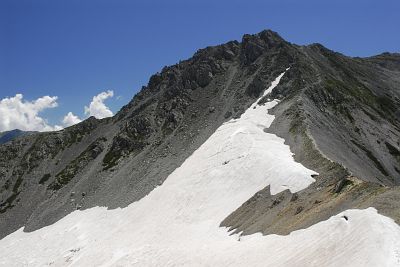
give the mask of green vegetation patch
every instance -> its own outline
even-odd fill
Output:
[[[70,162],[63,170],[56,174],[56,180],[49,184],[48,189],[55,190],[60,190],[63,186],[67,184],[75,177],[77,173],[84,169],[90,161],[94,159],[103,151],[103,147],[102,142],[104,142],[106,138],[100,138],[90,144],[86,150],[82,152],[79,156]]]
[[[117,165],[118,160],[122,157],[122,154],[118,151],[113,150],[109,150],[106,154],[103,159],[103,170],[107,170]]]
[[[325,81],[324,87],[331,93],[335,92],[339,93],[343,96],[347,95],[364,104],[370,107],[378,114],[384,118],[395,124],[396,119],[394,114],[397,110],[398,105],[389,97],[383,95],[381,96],[375,95],[368,87],[361,83],[353,79],[346,80],[345,82],[336,79],[330,78]],[[363,110],[372,120],[376,121],[376,117],[371,114],[363,109]]]
[[[117,165],[119,160],[123,157],[132,153],[136,153],[143,149],[148,143],[146,141],[152,132],[151,124],[149,119],[145,117],[135,117],[129,119],[121,129],[121,133],[115,136],[113,139],[111,147],[104,157],[103,160],[103,170],[107,170]]]

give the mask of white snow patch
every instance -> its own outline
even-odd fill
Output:
[[[350,210],[303,230],[296,231],[287,236],[253,234],[248,236],[229,235],[226,228],[218,227],[221,221],[257,192],[270,184],[273,195],[288,188],[293,192],[303,189],[314,181],[310,175],[314,173],[293,160],[289,147],[284,144],[284,140],[272,134],[264,133],[263,128],[269,127],[274,118],[267,110],[277,104],[275,100],[260,106],[254,104],[238,119],[225,123],[196,151],[159,186],[147,196],[123,209],[108,210],[102,207],[73,212],[56,223],[31,233],[24,233],[22,228],[0,240],[0,265],[5,266],[68,266],[347,266],[397,266],[400,262],[400,228],[392,219],[379,215],[373,207],[365,210]],[[279,83],[282,73],[265,93],[269,92]],[[344,213],[349,219],[343,219]]]

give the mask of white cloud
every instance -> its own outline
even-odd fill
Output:
[[[109,91],[103,92],[101,93],[96,96],[94,96],[92,101],[89,105],[89,107],[85,106],[85,114],[91,116],[93,116],[99,119],[112,116],[113,114],[111,110],[104,104],[104,101],[108,98],[113,97],[114,93],[112,90],[107,90]]]
[[[63,128],[57,125],[53,126],[48,125],[47,121],[43,118],[39,116],[40,112],[46,109],[54,108],[58,106],[57,100],[57,96],[44,96],[32,101],[28,101],[24,100],[22,94],[17,94],[13,97],[7,97],[1,100],[0,101],[0,131],[4,131],[16,129],[35,131],[49,131],[58,130]]]
[[[113,114],[112,112],[104,103],[105,100],[114,96],[114,92],[111,90],[109,90],[105,92],[102,92],[94,97],[89,105],[84,107],[85,114],[89,116],[93,116],[99,119],[112,116]],[[65,115],[62,121],[64,127],[68,127],[78,123],[82,121],[77,115],[75,115],[71,112],[70,112],[66,115]]]
[[[0,101],[0,132],[9,130],[18,129],[29,131],[51,131],[60,130],[78,123],[83,120],[71,112],[68,112],[64,117],[62,121],[62,126],[58,125],[49,125],[46,119],[40,116],[39,113],[47,109],[58,107],[57,96],[44,96],[32,101],[28,101],[24,99],[22,94],[17,94],[13,97],[7,97],[1,100]],[[113,90],[109,90],[94,96],[88,107],[84,107],[85,114],[88,116],[94,116],[99,119],[112,116],[112,112],[104,103],[105,100],[114,96]]]
[[[68,127],[78,123],[82,121],[79,117],[75,115],[71,112],[68,112],[68,114],[64,116],[62,122],[64,126],[64,127]]]

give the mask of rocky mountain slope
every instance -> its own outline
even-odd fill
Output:
[[[197,51],[193,57],[163,69],[151,77],[148,84],[124,107],[114,117],[100,120],[90,118],[81,123],[58,132],[38,133],[21,137],[0,146],[0,238],[5,236],[25,225],[25,231],[32,231],[56,222],[74,210],[102,206],[112,209],[126,206],[145,197],[158,186],[195,151],[225,122],[241,116],[279,74],[288,69],[277,87],[260,101],[264,103],[277,98],[280,102],[269,112],[275,115],[275,119],[266,131],[283,137],[294,153],[296,161],[320,174],[312,176],[316,181],[308,187],[295,193],[286,190],[272,196],[269,187],[262,189],[221,221],[221,225],[248,234],[256,232],[286,234],[298,229],[308,227],[348,209],[374,207],[382,214],[400,222],[400,92],[400,55],[386,53],[368,58],[351,58],[329,50],[320,45],[299,46],[287,42],[270,30],[253,35],[244,35],[240,42],[235,41]]]
[[[271,93],[288,70],[278,76],[256,101],[237,119],[233,118],[223,123],[202,145],[168,176],[164,183],[153,190],[146,196],[122,209],[107,210],[100,207],[79,211],[75,211],[53,224],[30,233],[23,232],[22,228],[0,240],[0,265],[9,266],[29,265],[35,266],[238,266],[396,266],[399,262],[398,252],[400,247],[400,227],[391,219],[378,214],[374,208],[347,210],[303,230],[295,231],[288,236],[255,234],[251,235],[232,234],[218,224],[240,205],[265,186],[275,195],[286,190],[295,193],[306,188],[315,181],[315,172],[294,161],[289,146],[284,144],[284,139],[265,131],[276,118],[268,112],[280,102],[276,99],[260,104],[261,99]]]

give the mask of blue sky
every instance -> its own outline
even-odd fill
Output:
[[[115,113],[147,82],[150,75],[160,70],[163,66],[173,64],[192,55],[197,49],[226,42],[235,39],[240,40],[243,33],[256,33],[267,28],[276,31],[288,41],[299,44],[319,42],[331,49],[353,56],[368,56],[387,51],[400,52],[400,1],[339,0],[335,1],[294,0],[258,1],[209,1],[173,0],[169,1],[75,0],[64,1],[58,0],[0,0],[0,99],[22,93],[27,100],[33,100],[46,95],[57,96],[58,107],[45,110],[40,115],[53,125],[58,124],[65,114],[70,111],[85,119],[84,109],[96,94],[109,90],[114,90],[114,96],[104,102]]]

